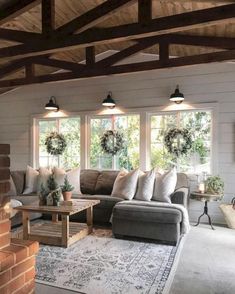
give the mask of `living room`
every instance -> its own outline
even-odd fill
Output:
[[[0,21],[2,37],[0,81],[0,205],[0,293],[66,293],[181,293],[231,293],[235,292],[234,271],[235,211],[232,205],[234,194],[234,115],[235,111],[234,92],[234,35],[235,1],[214,0],[196,1],[183,0],[95,1],[54,0],[28,1],[2,1]],[[62,201],[62,192],[72,191],[72,200],[65,195]],[[141,27],[133,26],[138,20]]]

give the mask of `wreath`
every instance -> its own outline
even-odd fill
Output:
[[[67,145],[65,137],[63,135],[56,132],[51,132],[46,138],[45,142],[46,148],[48,153],[52,155],[60,155],[64,152]]]
[[[117,131],[109,130],[107,130],[103,135],[101,138],[101,142],[100,143],[101,147],[104,152],[112,155],[116,155],[123,147],[124,144],[123,135]]]
[[[183,129],[173,128],[168,131],[164,138],[164,142],[167,149],[169,153],[174,155],[177,157],[181,156],[182,155],[186,155],[188,152],[192,147],[192,138],[190,133],[188,129]]]

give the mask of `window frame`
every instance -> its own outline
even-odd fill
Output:
[[[171,104],[165,106],[153,107],[131,108],[127,108],[120,113],[116,111],[112,113],[104,114],[102,110],[92,111],[69,112],[53,113],[53,117],[47,117],[48,113],[33,115],[31,116],[30,145],[31,154],[30,155],[30,163],[34,168],[38,167],[37,159],[38,153],[36,152],[38,143],[37,133],[38,135],[38,120],[43,119],[52,120],[56,118],[61,118],[80,117],[80,165],[83,170],[89,168],[90,162],[89,152],[90,132],[90,118],[95,117],[110,117],[110,115],[128,115],[135,114],[140,116],[140,169],[145,170],[149,170],[151,166],[150,164],[151,148],[150,144],[151,140],[151,115],[158,114],[181,111],[204,111],[209,110],[212,112],[211,133],[212,131],[211,142],[212,147],[211,150],[211,171],[214,175],[218,173],[218,132],[218,102],[207,102],[209,103],[188,104],[184,103],[179,105]]]
[[[90,115],[88,117],[88,134],[87,138],[88,146],[91,146],[91,121],[92,119],[103,118],[111,118],[112,122],[112,129],[114,129],[114,117],[117,116],[125,116],[138,115],[139,117],[139,127],[141,124],[141,117],[140,113],[136,112],[125,112],[127,113],[106,114],[98,115],[100,114]],[[88,168],[92,168],[90,165],[90,153],[91,149],[89,148],[88,147],[87,160],[88,164]],[[116,170],[116,167],[115,162],[116,164],[115,156],[113,156],[112,161],[112,170]],[[141,145],[140,141],[141,136],[139,138],[139,154],[141,155]],[[140,134],[141,134],[141,127],[139,130]],[[141,161],[140,155],[139,157],[140,163]]]
[[[211,152],[210,159],[210,171],[214,170],[213,169],[212,156],[213,139],[212,141],[213,136],[213,132],[212,128],[213,124],[213,112],[211,109],[207,109],[203,108],[204,109],[196,109],[178,110],[174,111],[162,112],[153,113],[149,114],[150,128],[148,134],[148,139],[149,145],[148,143],[149,149],[150,159],[150,167],[151,165],[151,144],[152,146],[151,137],[152,128],[151,125],[151,121],[152,117],[156,116],[171,115],[175,115],[176,119],[176,127],[179,128],[180,119],[180,115],[183,111],[185,113],[188,112],[210,112],[211,114],[210,136],[210,148]]]

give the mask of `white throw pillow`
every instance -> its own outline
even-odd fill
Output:
[[[29,166],[27,166],[26,173],[25,188],[23,194],[36,193],[37,191],[38,184],[38,180],[39,172],[33,168]]]
[[[74,188],[74,189],[72,192],[75,194],[81,194],[80,185],[80,168],[76,168],[66,172],[64,169],[55,167],[53,173],[54,171],[54,176],[55,180],[60,186],[64,184],[64,180],[66,175],[67,175],[68,180],[70,183]]]
[[[150,201],[152,197],[153,193],[155,177],[156,173],[155,174],[155,169],[152,169],[152,170],[145,173],[141,171],[140,170],[140,175],[138,181],[137,191],[134,198],[138,200],[146,201]]]
[[[137,185],[139,174],[139,169],[136,169],[128,173],[128,171],[124,170],[120,171],[114,183],[112,192],[111,196],[116,197],[117,197],[128,200],[134,199],[133,198],[136,192]]]
[[[174,168],[171,170],[162,175],[158,173],[156,175],[153,194],[152,200],[156,200],[157,201],[171,203],[170,195],[174,192],[176,186],[177,180],[177,176],[176,169]]]
[[[52,174],[52,171],[51,170],[44,167],[40,167],[39,169],[38,186],[37,192],[40,193],[41,189],[41,185],[43,185],[46,189],[47,187],[47,182],[49,178]]]

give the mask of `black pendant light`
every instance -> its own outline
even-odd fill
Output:
[[[184,99],[184,95],[181,93],[180,93],[178,84],[177,86],[174,93],[172,94],[171,95],[169,100],[176,103],[177,104],[178,104],[182,103]]]
[[[112,109],[114,108],[116,104],[112,97],[112,92],[109,92],[106,98],[103,100],[102,105],[107,107],[111,109]]]
[[[59,109],[59,107],[57,103],[56,104],[56,99],[53,95],[52,98],[51,96],[49,102],[45,105],[45,109],[47,110],[51,110],[58,111]]]

